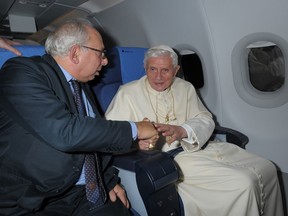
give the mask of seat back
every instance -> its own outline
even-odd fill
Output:
[[[44,46],[40,45],[18,45],[14,47],[17,48],[22,54],[22,56],[28,56],[26,57],[37,55],[41,55],[45,54],[45,50]],[[0,67],[9,59],[13,57],[16,57],[16,54],[12,53],[12,52],[2,48],[0,48]]]
[[[91,84],[94,92],[104,113],[117,91],[120,86],[121,85],[134,80],[138,79],[144,75],[145,71],[143,65],[144,54],[147,48],[133,47],[114,47],[108,51],[107,55],[109,62],[107,66],[103,67],[101,76],[95,79]]]
[[[132,47],[118,47],[116,48],[118,51],[119,57],[121,64],[121,71],[122,83],[124,84],[140,78],[145,75],[145,72],[143,64],[144,54],[146,52],[147,48]]]

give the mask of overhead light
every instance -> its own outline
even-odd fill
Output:
[[[40,6],[38,7],[45,8],[47,7],[56,1],[54,0],[19,0],[18,3],[23,5],[30,4]]]

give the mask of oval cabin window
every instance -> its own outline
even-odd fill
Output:
[[[265,32],[257,32],[244,37],[236,43],[232,50],[231,57],[231,62],[234,85],[238,94],[244,101],[253,106],[265,108],[272,108],[282,106],[288,102],[288,91],[286,62],[288,51],[288,45],[287,41],[277,35]]]
[[[270,42],[266,42],[259,42],[251,44],[247,47],[248,55],[248,68],[250,81],[253,87],[260,91],[265,92],[272,92],[276,91],[281,88],[284,84],[285,78],[285,69],[284,58],[283,54],[281,50],[277,45]]]

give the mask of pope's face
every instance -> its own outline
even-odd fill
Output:
[[[146,70],[147,78],[151,87],[155,90],[160,92],[163,91],[171,86],[179,68],[179,66],[175,67],[173,66],[172,59],[170,56],[160,56],[158,57],[152,57],[147,60],[146,66]]]

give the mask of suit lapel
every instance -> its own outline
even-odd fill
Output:
[[[65,77],[61,69],[58,65],[56,61],[49,55],[45,55],[41,57],[43,58],[43,60],[49,65],[51,69],[49,74],[48,75],[51,80],[52,89],[54,90],[59,99],[67,104],[68,101],[68,108],[71,112],[76,113],[77,113],[77,109],[70,86]]]
[[[51,81],[52,85],[56,83],[58,84],[52,87],[56,92],[57,95],[62,101],[69,102],[69,107],[68,107],[73,113],[77,113],[77,109],[73,98],[73,94],[69,85],[61,69],[58,65],[56,61],[49,55],[44,55],[43,57],[44,61],[46,61],[51,68],[54,73],[53,72],[53,76],[51,73],[50,79],[57,79],[57,82]],[[84,91],[89,102],[94,112],[98,118],[102,117],[97,107],[95,106],[96,102],[93,94],[88,84],[83,84],[82,82],[81,86]]]

